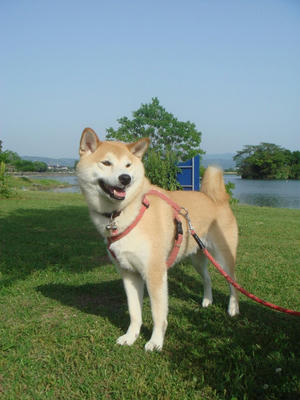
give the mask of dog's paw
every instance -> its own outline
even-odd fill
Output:
[[[232,317],[233,317],[239,314],[239,305],[237,301],[233,296],[230,300],[228,308],[228,314]]]
[[[212,299],[208,298],[203,298],[202,305],[203,308],[205,308],[211,305],[212,303]]]
[[[138,337],[138,334],[134,335],[126,334],[122,336],[120,336],[117,340],[117,344],[121,345],[125,345],[130,346],[135,342]]]
[[[161,351],[163,346],[163,344],[162,342],[158,342],[153,340],[151,340],[147,342],[145,346],[145,351]]]

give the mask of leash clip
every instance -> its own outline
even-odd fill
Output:
[[[186,208],[182,207],[181,206],[179,213],[181,215],[187,220],[190,233],[192,231],[194,231],[194,229],[191,223],[191,222],[188,211]]]

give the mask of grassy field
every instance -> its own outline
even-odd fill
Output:
[[[121,280],[106,256],[105,247],[89,219],[86,207],[81,195],[38,192],[22,192],[17,198],[0,201],[0,398],[5,400],[30,399],[80,400],[87,399],[203,399],[207,400],[220,399],[300,399],[300,319],[269,310],[242,296],[240,302],[241,316],[232,319],[227,316],[228,288],[223,278],[210,267],[214,289],[214,305],[206,309],[201,309],[202,282],[188,262],[174,267],[169,274],[170,309],[169,324],[162,353],[145,353],[143,348],[151,333],[152,323],[148,296],[144,302],[144,324],[141,337],[131,348],[117,346],[114,341],[126,330],[129,316]],[[240,232],[237,271],[239,283],[262,298],[287,307],[300,310],[300,210],[293,210],[235,206]]]

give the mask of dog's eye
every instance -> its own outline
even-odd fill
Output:
[[[131,165],[131,163],[127,163],[126,166],[126,168],[129,168]]]
[[[112,164],[110,161],[106,160],[104,161],[101,162],[101,163],[106,166],[111,166]]]

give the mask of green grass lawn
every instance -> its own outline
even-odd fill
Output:
[[[115,344],[116,339],[127,329],[129,319],[125,295],[120,278],[106,256],[105,246],[90,221],[85,203],[80,195],[43,192],[23,192],[15,198],[0,201],[0,398],[5,400],[32,399],[78,400],[91,399],[203,399],[207,400],[218,399],[300,399],[300,319],[269,310],[240,295],[241,316],[232,319],[227,315],[228,287],[223,278],[210,266],[214,290],[214,305],[206,309],[201,309],[202,281],[188,262],[174,267],[169,274],[169,324],[162,353],[146,353],[143,348],[151,333],[152,325],[149,297],[144,300],[144,324],[141,337],[132,347],[121,347]],[[249,290],[265,299],[286,307],[300,310],[300,210],[275,209],[243,206],[235,206],[234,211],[238,219],[240,234],[237,269],[238,281]]]

